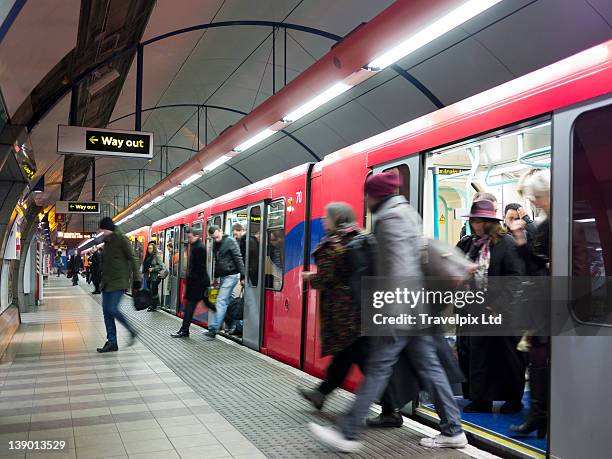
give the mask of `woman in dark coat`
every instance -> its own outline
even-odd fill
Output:
[[[148,309],[148,311],[155,311],[159,303],[159,291],[158,287],[161,280],[159,274],[165,267],[159,256],[155,242],[149,242],[142,268],[143,276],[147,283],[148,288],[151,292],[153,300],[153,304]]]
[[[301,275],[305,281],[309,282],[311,287],[319,291],[319,307],[321,350],[323,356],[333,355],[332,361],[326,371],[325,378],[317,389],[298,388],[300,394],[317,408],[321,409],[327,395],[342,384],[353,363],[360,363],[364,352],[364,338],[360,336],[361,318],[360,305],[350,285],[355,268],[349,260],[349,249],[347,245],[362,232],[357,226],[352,208],[346,203],[330,203],[326,208],[326,215],[324,225],[327,233],[313,253],[318,272],[305,272]]]
[[[515,348],[521,337],[509,336],[458,336],[459,363],[468,380],[464,384],[464,397],[472,401],[464,408],[464,412],[492,412],[492,401],[501,400],[505,401],[500,410],[501,414],[515,413],[521,411],[525,380],[525,356]],[[494,204],[487,200],[473,202],[469,216],[473,236],[460,247],[478,267],[475,277],[476,288],[486,288],[489,277],[510,276],[520,276],[525,274],[524,262],[518,255],[514,239],[504,230],[496,216]]]

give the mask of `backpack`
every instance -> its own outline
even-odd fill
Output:
[[[375,276],[376,242],[373,234],[367,233],[360,233],[351,240],[346,246],[347,250],[346,259],[347,265],[352,268],[348,281],[351,290],[352,296],[355,301],[357,306],[361,307],[362,277]]]
[[[474,264],[464,256],[466,255],[460,250],[442,241],[423,237],[422,251],[421,256],[421,262],[423,273],[426,279],[426,284],[435,290],[446,289],[452,290],[456,288],[471,275],[470,267]]]

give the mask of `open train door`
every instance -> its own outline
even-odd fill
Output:
[[[248,215],[246,242],[246,250],[244,296],[243,340],[243,344],[255,350],[260,350],[263,337],[263,303],[264,281],[263,277],[264,273],[263,265],[264,257],[264,238],[265,232],[263,230],[265,222],[264,202],[248,205],[247,211]]]

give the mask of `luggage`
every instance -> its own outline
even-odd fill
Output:
[[[433,290],[438,290],[444,288],[452,290],[456,288],[470,276],[474,265],[465,255],[462,251],[442,241],[423,237],[423,242],[421,258],[422,269],[428,285],[432,284]]]
[[[134,308],[138,311],[146,309],[153,305],[153,297],[151,291],[147,289],[141,289],[133,294]]]
[[[230,320],[243,320],[244,312],[244,287],[238,297],[232,299],[229,305],[226,313],[226,317]]]

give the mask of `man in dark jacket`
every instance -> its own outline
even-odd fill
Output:
[[[219,284],[219,291],[217,295],[216,305],[216,312],[208,324],[208,332],[204,335],[211,339],[215,338],[220,326],[224,320],[226,312],[234,290],[238,282],[244,283],[244,277],[245,269],[243,260],[238,243],[234,240],[223,234],[219,227],[214,225],[209,228],[208,232],[215,244],[214,251],[214,270],[215,284]]]
[[[74,286],[78,285],[78,279],[82,265],[81,257],[76,249],[69,261],[69,271],[72,275],[72,285]]]
[[[408,352],[410,360],[419,379],[433,397],[436,410],[441,420],[440,426],[442,433],[434,438],[423,438],[420,445],[435,448],[443,447],[460,448],[467,446],[467,440],[461,426],[461,417],[446,374],[437,355],[436,344],[432,336],[372,336],[369,341],[369,352],[366,358],[364,379],[357,392],[355,400],[349,412],[338,419],[335,428],[311,423],[310,429],[316,439],[333,450],[344,452],[356,452],[361,446],[358,437],[371,404],[382,394],[393,371],[393,367],[404,351]],[[365,191],[368,197],[367,203],[374,216],[374,233],[377,243],[376,276],[388,279],[399,275],[411,278],[417,284],[424,279],[420,259],[422,222],[418,214],[398,192],[402,181],[396,169],[388,172],[369,176],[365,184]]]
[[[94,248],[90,259],[91,279],[94,285],[94,289],[93,294],[100,294],[101,266],[101,254],[96,247]]]
[[[190,244],[190,250],[185,297],[187,301],[185,308],[182,326],[179,331],[171,336],[175,338],[180,338],[189,337],[189,330],[193,317],[197,305],[211,309],[215,308],[209,304],[208,300],[207,291],[210,285],[210,280],[206,268],[206,253],[205,248],[201,240],[201,230],[193,228],[186,228],[187,237]]]
[[[139,268],[139,262],[133,252],[130,242],[122,232],[118,230],[110,217],[104,217],[99,224],[105,243],[101,282],[102,290],[102,305],[107,335],[107,340],[104,346],[96,350],[101,353],[118,351],[115,318],[130,332],[130,339],[128,346],[132,344],[136,336],[136,332],[119,309],[119,304],[126,290],[130,289],[130,273],[133,279],[132,288],[133,293],[140,289],[142,278]]]

